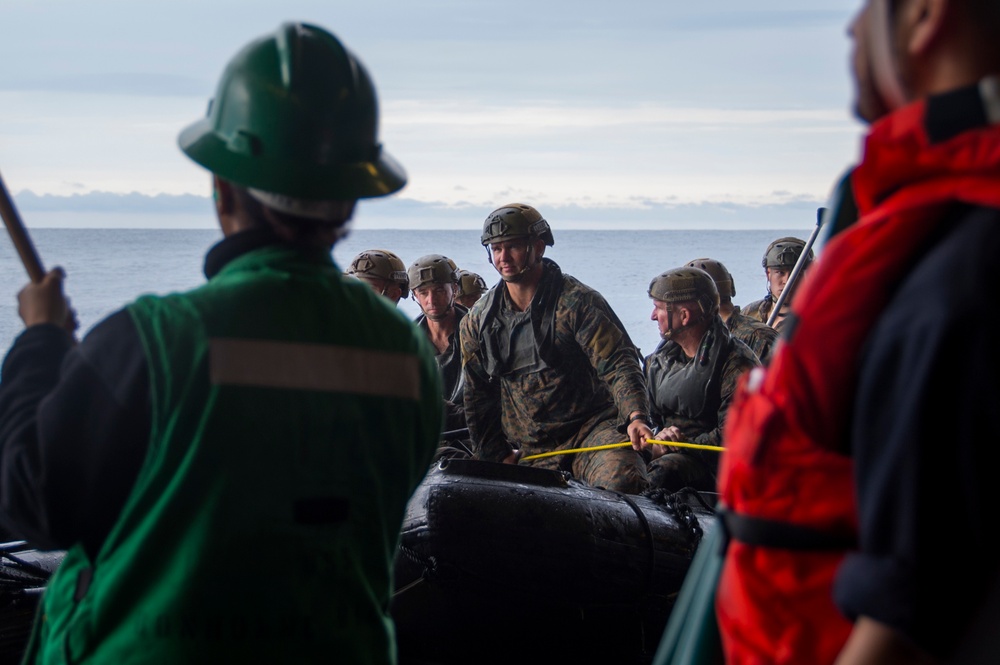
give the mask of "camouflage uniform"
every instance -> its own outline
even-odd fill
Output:
[[[769,295],[760,300],[752,302],[742,309],[742,314],[766,324],[767,320],[771,313],[775,300]],[[788,316],[777,319],[773,327],[779,334],[788,320]]]
[[[501,281],[473,307],[461,323],[461,340],[465,381],[465,410],[476,458],[500,462],[518,448],[524,457],[548,451],[624,442],[626,419],[633,412],[649,413],[638,352],[617,316],[599,293],[562,272],[553,261],[543,258],[544,273],[529,311],[540,318],[551,312],[551,335],[539,328],[535,335],[538,360],[530,371],[490,369],[488,345],[511,349],[514,344],[493,312],[512,310],[505,283]],[[629,447],[591,453],[562,455],[526,462],[534,466],[565,470],[589,484],[635,494],[646,488],[646,470],[642,457]],[[545,291],[558,295],[548,309],[542,309]]]
[[[758,357],[761,363],[766,365],[771,355],[772,350],[778,338],[778,331],[755,318],[744,314],[739,307],[734,307],[734,310],[726,322],[727,328],[733,337],[745,343]]]
[[[766,323],[768,317],[773,306],[774,302],[769,294],[762,299],[754,301],[742,307],[740,313],[755,320]]]
[[[692,365],[696,359],[687,357],[677,343],[665,340],[645,359],[644,366],[651,407],[650,415],[653,425],[659,428],[675,426],[682,432],[684,442],[721,446],[724,421],[740,376],[761,363],[750,348],[730,335],[725,324],[717,315],[703,338],[696,357],[699,365]],[[650,485],[674,491],[686,486],[714,491],[719,452],[674,447],[670,452],[652,461],[649,466]],[[665,393],[669,393],[672,406],[667,404]],[[679,387],[679,381],[690,382]],[[699,367],[705,367],[705,372],[698,372]]]

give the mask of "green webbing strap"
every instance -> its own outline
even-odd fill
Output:
[[[723,665],[724,660],[714,606],[715,593],[723,561],[723,554],[720,549],[724,533],[717,520],[713,527],[702,540],[694,556],[671,613],[652,665]]]

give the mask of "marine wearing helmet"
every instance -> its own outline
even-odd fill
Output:
[[[651,319],[656,322],[663,341],[644,361],[652,423],[658,428],[655,440],[719,446],[725,414],[739,378],[743,372],[759,364],[758,358],[746,345],[732,337],[719,315],[720,297],[715,281],[706,270],[688,265],[663,272],[652,280],[647,291],[654,304]],[[716,452],[675,448],[650,461],[648,469],[651,487],[673,491],[686,487],[708,490],[713,489],[718,460]],[[664,451],[657,445],[652,454]]]
[[[767,282],[767,295],[762,299],[748,304],[743,311],[746,315],[766,323],[770,317],[774,319],[773,326],[779,330],[784,323],[784,319],[790,311],[791,297],[797,284],[793,285],[791,290],[782,301],[781,311],[772,317],[772,310],[785,288],[792,271],[805,248],[806,242],[796,237],[783,237],[771,242],[765,251],[761,261]],[[803,264],[803,269],[796,281],[800,282],[808,267],[815,258],[811,247]]]
[[[378,293],[386,297],[394,304],[398,304],[399,300],[409,296],[409,280],[405,266],[400,258],[391,251],[379,249],[363,250],[353,258],[345,274],[355,277],[364,281]]]
[[[529,205],[520,203],[510,203],[496,209],[487,216],[481,237],[482,244],[486,246],[499,241],[522,236],[528,236],[541,238],[547,246],[554,246],[554,239],[548,223],[535,208]]]
[[[414,291],[428,284],[451,285],[457,287],[459,278],[457,265],[454,261],[440,254],[429,254],[419,258],[406,270],[411,289]]]
[[[627,493],[639,493],[647,486],[645,462],[636,452],[651,432],[645,422],[646,400],[638,352],[616,314],[598,292],[565,273],[544,253],[555,241],[548,223],[534,206],[511,202],[490,212],[483,222],[481,242],[501,279],[463,319],[461,331],[467,421],[476,457],[484,460],[515,463],[519,456],[529,457],[559,448],[599,446],[620,441],[624,430],[634,449],[600,451],[573,460],[545,457],[523,461],[533,466],[564,469],[583,482]]]
[[[794,237],[783,237],[771,242],[768,246],[761,260],[762,267],[777,269],[790,270],[795,266],[805,247],[805,241]],[[807,263],[814,259],[814,253],[810,247],[807,257]]]
[[[489,260],[504,281],[511,282],[521,281],[525,273],[540,264],[545,246],[554,246],[554,240],[549,224],[534,207],[520,203],[510,203],[496,209],[489,214],[484,222],[481,238],[481,243],[487,248]]]
[[[700,258],[689,262],[687,266],[704,270],[712,277],[719,291],[720,301],[719,314],[732,336],[748,345],[754,352],[763,364],[767,363],[778,336],[777,331],[764,323],[741,313],[740,307],[733,304],[732,299],[737,294],[733,277],[725,265],[716,260],[708,258]]]
[[[459,270],[458,291],[456,297],[457,302],[470,309],[482,296],[488,289],[486,282],[479,274],[466,270]]]
[[[443,380],[443,393],[446,403],[446,429],[451,430],[464,428],[466,424],[464,413],[462,358],[458,333],[460,322],[467,312],[466,308],[454,301],[459,279],[457,264],[448,257],[438,254],[430,254],[421,257],[411,264],[407,272],[414,299],[418,304],[422,313],[416,320],[417,327],[424,330],[437,351],[437,359]]]
[[[731,302],[731,300],[736,294],[735,282],[729,270],[720,261],[708,258],[700,258],[689,262],[686,267],[697,268],[709,273],[716,285],[719,294],[720,302]]]
[[[654,308],[651,320],[657,321],[661,336],[668,340],[683,331],[702,324],[718,313],[720,300],[718,290],[712,277],[702,269],[690,267],[682,267],[669,270],[653,278],[646,293],[654,300]]]

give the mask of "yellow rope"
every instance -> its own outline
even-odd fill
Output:
[[[550,451],[521,458],[521,461],[525,461],[561,455],[600,451],[623,447],[632,446],[631,442],[620,443],[581,448]],[[710,445],[647,439],[647,443],[677,447],[705,450],[720,451],[724,450],[724,447]]]

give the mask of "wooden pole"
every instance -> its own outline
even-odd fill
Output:
[[[44,277],[45,272],[38,255],[15,207],[12,199],[0,175],[0,213],[7,228],[12,241],[32,282],[41,282]]]

